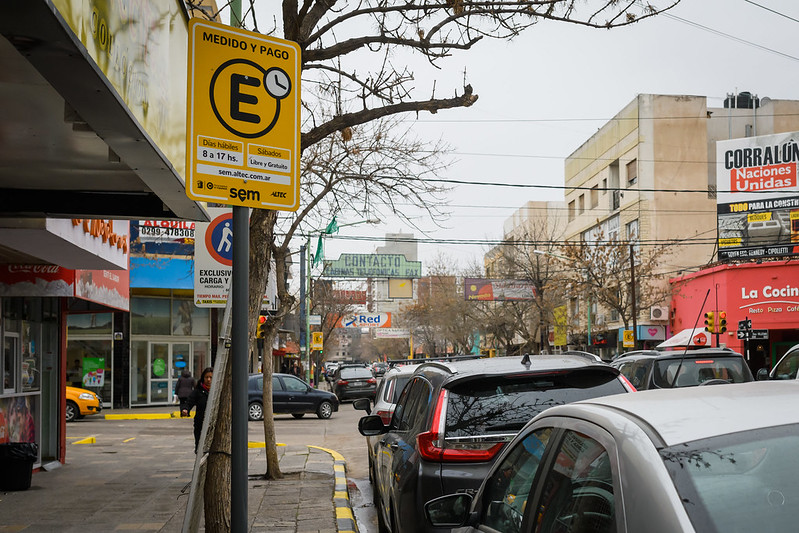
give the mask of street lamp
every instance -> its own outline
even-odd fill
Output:
[[[307,356],[307,365],[308,375],[311,382],[312,386],[317,386],[316,374],[312,373],[310,342],[310,307],[307,302],[310,292],[311,270],[313,265],[310,260],[310,253],[311,239],[314,234],[320,234],[320,239],[325,230],[319,229],[315,229],[310,231],[307,235],[305,244],[301,246],[301,252],[300,275],[301,280],[300,295],[300,315],[302,316],[300,342],[301,357],[304,349]],[[381,220],[375,218],[337,225],[337,229],[344,227],[353,226],[363,224],[371,224],[375,225],[381,223]]]
[[[587,294],[587,348],[590,349],[592,340],[591,330],[592,326],[591,306],[590,289]],[[539,255],[546,255],[574,265],[575,261],[574,259],[547,251],[534,249],[532,253]],[[587,269],[583,267],[578,267],[586,273],[586,279],[587,277]]]

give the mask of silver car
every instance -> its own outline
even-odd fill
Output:
[[[782,356],[778,362],[770,372],[765,368],[760,369],[757,374],[757,380],[794,380],[799,379],[799,343],[791,348]]]
[[[799,410],[795,407],[799,386],[795,380],[776,383],[753,382],[716,387],[652,390],[630,395],[609,396],[553,407],[533,419],[502,452],[474,498],[467,494],[451,494],[426,503],[426,518],[435,526],[455,528],[461,533],[481,531],[553,533],[570,532],[724,533],[735,531],[796,531],[796,511],[799,500]]]

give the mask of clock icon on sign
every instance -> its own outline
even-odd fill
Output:
[[[278,100],[285,98],[291,92],[291,81],[287,73],[279,67],[272,67],[266,71],[264,84],[267,92],[273,97]]]

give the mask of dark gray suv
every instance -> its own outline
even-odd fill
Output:
[[[507,357],[421,364],[401,394],[389,425],[385,425],[379,415],[364,416],[359,422],[359,431],[366,436],[372,436],[376,450],[372,473],[380,530],[389,532],[450,531],[432,528],[425,522],[423,506],[425,502],[443,495],[461,492],[472,494],[476,492],[498,453],[532,417],[550,407],[590,398],[634,391],[618,371],[588,355],[566,354],[525,357]]]
[[[611,365],[619,369],[638,391],[656,388],[671,388],[728,383],[739,383],[753,381],[753,376],[742,355],[730,349],[724,348],[703,348],[694,350],[658,351],[652,350],[633,351],[622,354],[612,361]]]

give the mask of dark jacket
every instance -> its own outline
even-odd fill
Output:
[[[175,389],[175,393],[182,402],[190,396],[196,384],[194,379],[190,375],[182,375],[177,381]]]
[[[198,383],[189,396],[183,403],[182,408],[190,412],[193,407],[196,407],[194,421],[194,425],[201,427],[204,417],[209,395],[209,392],[203,388],[201,383]]]

